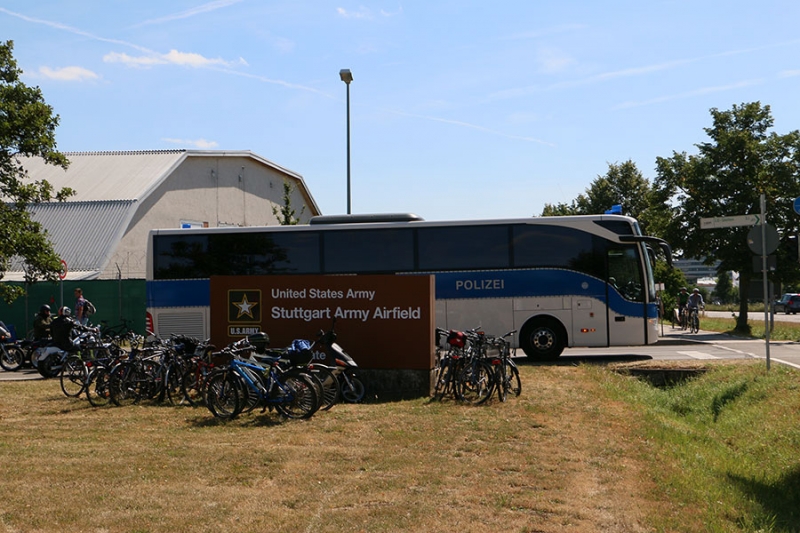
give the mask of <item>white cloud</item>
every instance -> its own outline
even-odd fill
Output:
[[[247,65],[246,61],[242,58],[234,62],[227,61],[219,58],[215,59],[210,59],[195,53],[180,52],[174,49],[166,54],[151,53],[147,55],[134,57],[124,53],[113,52],[106,54],[103,58],[104,62],[111,63],[122,63],[130,66],[147,67],[155,65],[165,65],[169,64],[193,67],[194,68],[217,67],[230,67],[237,64],[242,65]]]
[[[74,66],[66,67],[55,69],[45,66],[39,68],[39,74],[44,78],[62,81],[88,81],[100,79],[99,75],[85,68]]]
[[[364,19],[372,19],[373,17],[370,11],[366,8],[362,6],[356,11],[352,11],[344,9],[346,8],[339,7],[336,9],[338,14],[343,18]]]
[[[203,139],[190,140],[173,138],[162,138],[163,141],[170,143],[184,146],[188,146],[199,149],[212,149],[218,147],[218,143],[215,141],[210,141]]]

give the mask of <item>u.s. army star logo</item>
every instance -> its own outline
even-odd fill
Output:
[[[261,290],[255,289],[251,290],[229,290],[228,295],[229,307],[228,311],[229,317],[229,322],[261,322],[260,304],[261,298]]]

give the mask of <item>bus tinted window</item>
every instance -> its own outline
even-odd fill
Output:
[[[590,274],[605,279],[605,259],[602,252],[600,242],[590,234],[583,231],[567,227],[543,225],[518,225],[513,228],[514,267],[550,267],[570,269]]]
[[[510,262],[508,225],[493,225],[489,226],[463,226],[424,228],[418,230],[419,270],[430,271],[456,269],[474,270],[486,268],[509,268]]]
[[[154,240],[154,279],[180,279],[205,278],[215,275],[305,274],[319,272],[319,235],[314,232],[280,233],[261,234],[260,233],[218,233],[201,236],[185,235],[172,235],[156,236]]]
[[[411,229],[385,229],[383,230],[345,230],[329,231],[324,234],[324,269],[326,273],[372,273],[383,272],[390,273],[414,270],[414,250],[413,233]]]
[[[208,235],[186,235],[176,236],[170,235],[168,236],[154,236],[153,241],[153,279],[190,279],[199,277],[196,265],[204,259],[207,253],[208,245]]]

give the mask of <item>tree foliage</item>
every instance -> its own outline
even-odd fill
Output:
[[[40,157],[47,163],[67,169],[68,159],[56,150],[55,131],[60,119],[45,102],[39,87],[29,87],[20,81],[21,71],[13,57],[13,41],[0,42],[0,281],[8,270],[14,257],[24,261],[27,282],[33,282],[39,279],[56,280],[61,267],[59,258],[55,253],[45,231],[40,224],[32,220],[29,210],[31,205],[56,199],[62,201],[73,193],[67,188],[57,191],[46,181],[31,181],[17,156]],[[0,284],[0,295],[9,303],[22,294],[22,288]]]
[[[740,273],[741,300],[737,329],[747,332],[747,291],[754,276],[751,253],[746,242],[748,227],[700,229],[700,218],[749,214],[758,214],[760,210],[760,195],[765,193],[768,208],[767,220],[779,230],[785,240],[798,231],[798,221],[791,208],[793,199],[800,196],[800,134],[796,130],[784,135],[769,131],[774,123],[769,107],[755,102],[736,105],[729,111],[711,110],[712,126],[704,129],[711,141],[697,144],[698,154],[675,153],[669,158],[657,157],[654,209],[658,209],[664,237],[686,257],[705,257],[709,264],[720,259],[719,272],[736,271]],[[777,275],[788,279],[799,275],[796,261],[783,261]]]
[[[284,180],[283,185],[283,204],[280,208],[273,206],[273,213],[278,219],[280,225],[296,225],[300,222],[295,216],[296,211],[291,204],[291,196],[295,189],[295,188],[288,180]],[[301,214],[305,211],[305,205],[301,210]]]
[[[633,161],[629,160],[622,163],[608,164],[608,169],[605,175],[597,177],[586,190],[584,194],[579,195],[571,204],[560,203],[553,205],[546,203],[541,216],[597,214],[603,214],[614,205],[621,205],[623,214],[639,219],[641,223],[646,223],[647,218],[646,213],[650,206],[652,186],[639,170]]]

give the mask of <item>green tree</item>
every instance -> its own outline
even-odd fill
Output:
[[[800,195],[800,134],[796,130],[784,135],[769,131],[774,123],[769,107],[756,102],[736,105],[729,111],[711,110],[713,126],[703,129],[712,141],[697,144],[697,155],[673,152],[670,158],[657,157],[657,174],[653,209],[660,211],[656,217],[664,224],[662,236],[686,257],[706,257],[709,264],[716,260],[721,260],[718,272],[736,271],[740,273],[740,305],[736,330],[749,333],[747,319],[747,291],[754,276],[752,261],[753,256],[746,242],[748,227],[709,229],[700,229],[700,218],[760,213],[759,198],[764,193],[769,207],[767,219],[786,237],[797,232],[799,222],[791,212],[791,201]],[[797,262],[783,265],[780,276],[786,279],[798,276]]]
[[[13,57],[13,41],[0,42],[0,281],[10,268],[12,260],[23,262],[27,281],[34,282],[40,279],[56,280],[61,267],[59,258],[55,253],[45,230],[30,217],[29,206],[54,199],[63,200],[72,194],[72,190],[66,188],[56,192],[48,181],[31,181],[19,160],[18,156],[41,157],[46,162],[66,169],[69,163],[66,157],[56,150],[55,131],[60,119],[45,102],[39,87],[29,87],[20,81],[21,71]],[[9,303],[21,295],[23,288],[0,283],[0,295]]]
[[[716,285],[712,295],[714,298],[719,300],[721,304],[726,304],[734,302],[738,300],[738,295],[734,286],[729,272],[721,272],[718,277]]]
[[[638,169],[633,161],[629,160],[622,163],[608,164],[608,169],[605,175],[597,177],[586,190],[584,194],[579,195],[571,204],[560,203],[555,205],[545,204],[542,216],[589,214],[601,214],[615,205],[621,205],[623,214],[639,219],[645,225],[647,218],[647,212],[650,207],[652,187],[650,183]]]
[[[278,218],[280,225],[296,225],[300,222],[295,216],[296,211],[292,208],[291,201],[291,196],[295,189],[295,187],[288,180],[284,180],[283,185],[283,204],[280,208],[273,206],[273,214]],[[301,210],[301,214],[305,211],[305,205]]]

